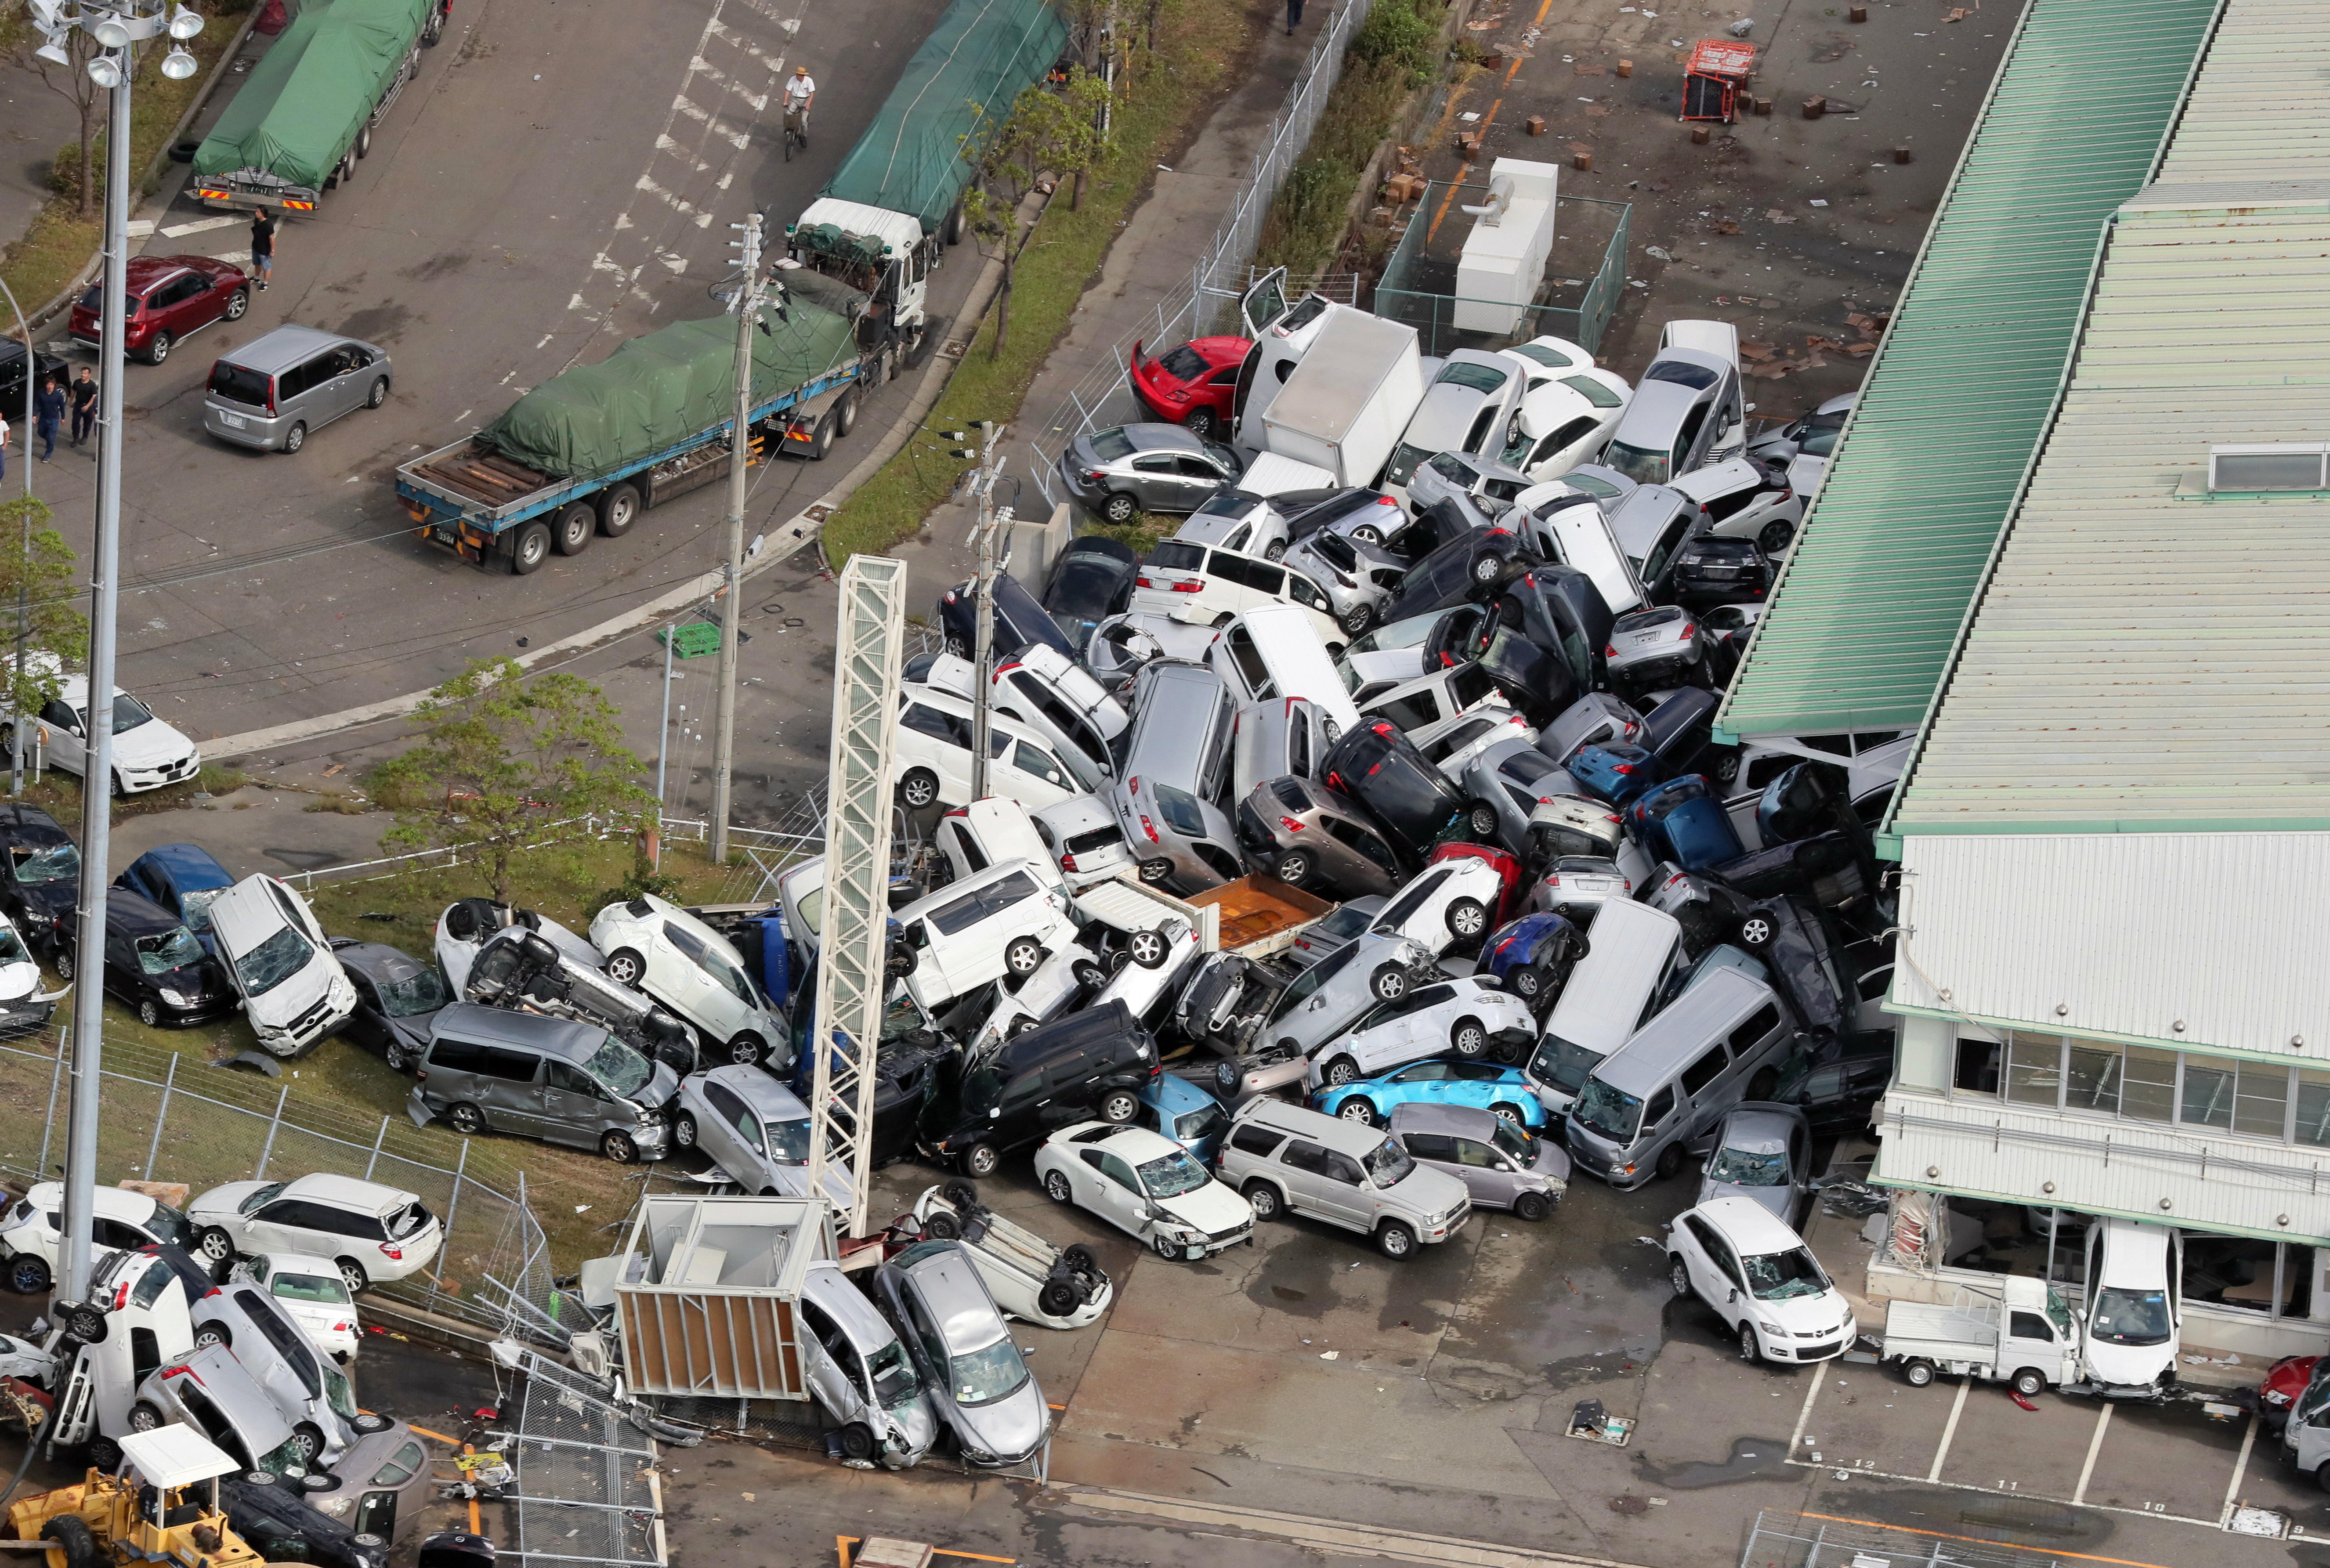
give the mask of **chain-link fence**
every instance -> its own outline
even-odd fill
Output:
[[[1342,68],[1347,46],[1373,8],[1376,0],[1344,0],[1315,42],[1212,241],[1191,263],[1188,282],[1158,299],[1151,315],[1094,357],[1091,370],[1046,417],[1025,427],[1028,473],[1048,505],[1059,500],[1056,463],[1069,441],[1090,430],[1143,418],[1130,386],[1128,364],[1132,345],[1139,339],[1150,351],[1221,330],[1251,274],[1247,263],[1259,243],[1264,216],[1288,174],[1303,155]],[[1356,287],[1344,280],[1334,296],[1356,304]]]
[[[507,1453],[515,1473],[518,1557],[528,1562],[659,1567],[667,1561],[657,1486],[653,1440],[627,1421],[604,1385],[531,1352],[521,1357],[524,1391],[518,1427]]]
[[[364,1115],[336,1103],[294,1094],[289,1082],[250,1076],[202,1059],[132,1041],[109,1038],[104,1048],[96,1179],[103,1185],[127,1179],[185,1183],[194,1195],[234,1180],[285,1180],[317,1171],[368,1180],[415,1194],[443,1227],[441,1249],[426,1267],[399,1280],[377,1280],[366,1294],[522,1339],[563,1346],[576,1310],[554,1289],[547,1239],[526,1205],[524,1174],[463,1140],[448,1169],[437,1146],[400,1117]],[[65,1030],[57,1029],[0,1046],[0,1171],[26,1183],[62,1179],[70,1068]]]
[[[1806,1515],[1758,1512],[1740,1561],[1740,1568],[2068,1568],[2063,1562],[2045,1552],[1848,1519]]]
[[[1472,220],[1444,221],[1463,204],[1483,204],[1491,196],[1487,184],[1432,181],[1388,260],[1373,298],[1377,314],[1415,326],[1422,338],[1424,354],[1443,356],[1458,347],[1492,350],[1543,335],[1561,336],[1596,351],[1626,284],[1624,270],[1631,225],[1630,203],[1572,196],[1557,197],[1554,258],[1532,303],[1521,307],[1516,329],[1501,334],[1469,330],[1456,325],[1459,305],[1509,310],[1510,305],[1463,299],[1455,295],[1458,261]]]

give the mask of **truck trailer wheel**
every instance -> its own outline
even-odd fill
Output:
[[[945,218],[942,235],[943,242],[950,247],[958,246],[963,241],[967,224],[965,208],[959,201]]]
[[[578,555],[589,546],[596,532],[597,517],[595,507],[588,500],[578,500],[561,509],[553,526],[554,544],[558,553],[568,556]]]
[[[540,570],[552,548],[551,530],[548,525],[537,520],[525,524],[513,543],[510,553],[510,571],[513,575],[527,575]]]
[[[859,396],[854,388],[844,395],[834,414],[836,436],[845,438],[850,435],[854,430],[859,411]]]
[[[821,461],[829,454],[835,439],[838,410],[820,417],[810,437],[806,456],[811,461]]]
[[[639,490],[630,484],[617,484],[601,492],[597,499],[597,526],[600,534],[610,538],[621,538],[633,526],[641,509],[641,499]]]
[[[356,158],[361,159],[368,156],[373,136],[373,124],[369,120],[360,129],[355,146],[355,155]]]

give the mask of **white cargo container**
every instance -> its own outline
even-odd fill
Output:
[[[1263,449],[1329,471],[1338,485],[1362,486],[1374,483],[1425,395],[1425,378],[1415,328],[1353,309],[1331,309],[1307,348],[1262,415]]]

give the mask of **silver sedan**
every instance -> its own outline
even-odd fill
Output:
[[[896,1326],[921,1377],[923,1392],[940,1422],[954,1435],[963,1461],[976,1468],[997,1469],[1022,1462],[1036,1453],[1050,1436],[1049,1410],[1013,1338],[1012,1334],[961,1242],[946,1240],[919,1242],[876,1269],[874,1284],[881,1304]]]
[[[1057,465],[1066,489],[1083,505],[1112,523],[1123,524],[1140,513],[1190,514],[1238,477],[1244,467],[1231,448],[1201,440],[1179,425],[1132,424],[1094,431],[1072,440]]]
[[[800,1099],[766,1070],[753,1063],[734,1063],[691,1074],[681,1081],[673,1122],[674,1142],[680,1150],[699,1148],[746,1192],[762,1195],[807,1196],[810,1113]],[[829,1168],[826,1195],[844,1211],[852,1204],[851,1177],[845,1169]]]

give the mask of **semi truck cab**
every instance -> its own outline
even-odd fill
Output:
[[[939,263],[942,246],[937,235],[924,235],[918,219],[909,215],[837,198],[822,197],[812,203],[786,231],[789,258],[868,294],[890,326],[898,363],[919,362],[926,347],[930,326],[927,308],[928,277]],[[880,345],[860,339],[867,353],[878,352]]]

